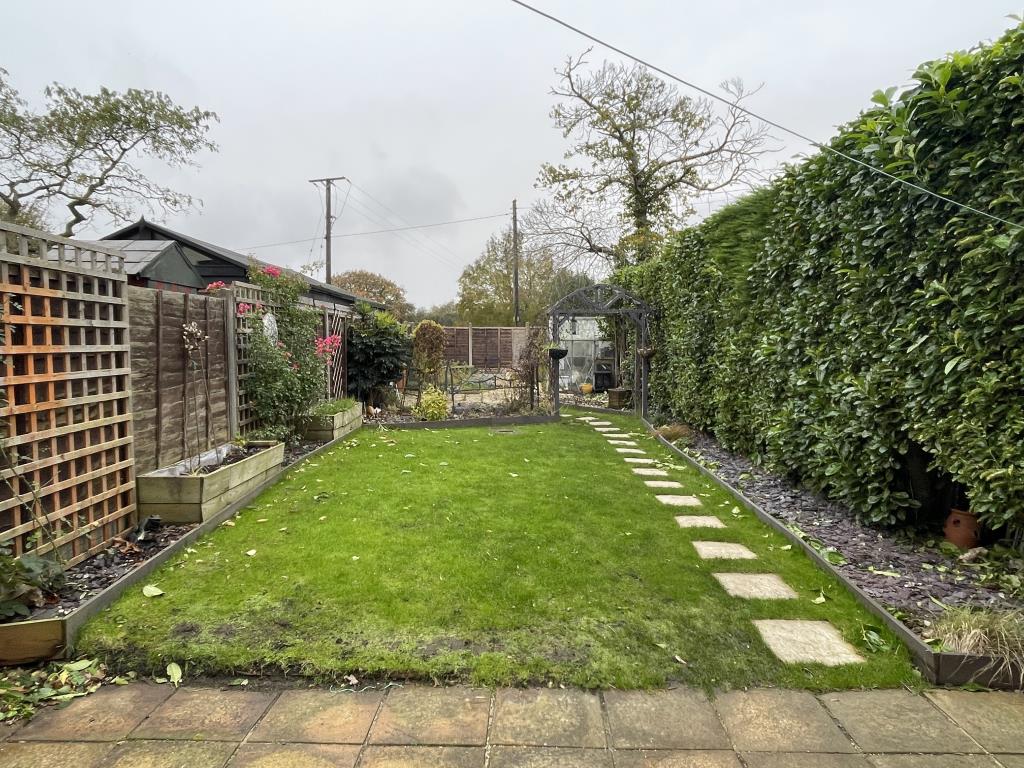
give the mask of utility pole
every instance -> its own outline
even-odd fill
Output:
[[[512,205],[512,228],[513,250],[513,294],[514,316],[514,325],[519,326],[521,321],[520,314],[519,281],[519,266],[520,254],[517,211],[517,201],[513,198]]]
[[[331,208],[331,195],[333,182],[347,180],[343,175],[336,177],[328,177],[310,180],[310,183],[316,184],[323,183],[325,188],[325,282],[329,284],[331,279],[332,257],[332,232],[333,218]]]

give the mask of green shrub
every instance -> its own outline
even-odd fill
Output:
[[[761,198],[748,198],[671,239],[660,258],[619,275],[621,281],[662,310],[652,329],[657,353],[651,378],[652,402],[667,415],[713,431],[727,447],[754,454],[878,522],[895,523],[914,515],[929,495],[922,481],[924,461],[968,490],[972,509],[991,527],[1024,524],[1024,312],[1024,230],[997,222],[884,177],[828,151],[788,169]],[[874,95],[875,106],[840,131],[830,145],[856,159],[1003,219],[1024,223],[1024,30],[1019,25],[995,43],[919,67],[915,86],[897,97],[894,90]]]
[[[413,412],[419,419],[427,421],[440,421],[447,418],[449,404],[447,395],[443,391],[431,386],[424,390],[419,404],[413,408]]]
[[[327,401],[320,403],[313,409],[312,414],[315,416],[332,416],[350,409],[358,403],[354,398],[341,398]]]
[[[413,331],[413,363],[426,382],[437,385],[443,370],[445,343],[445,332],[443,327],[435,321],[427,319],[420,322]]]
[[[348,330],[347,360],[349,392],[363,402],[382,399],[386,394],[383,390],[401,378],[410,358],[410,338],[405,326],[395,319],[390,313],[373,310],[367,303],[361,303],[356,306],[357,313]]]

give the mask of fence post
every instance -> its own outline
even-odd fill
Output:
[[[224,324],[225,336],[227,401],[228,439],[231,440],[238,436],[239,424],[238,401],[238,377],[235,320],[235,305],[234,288],[226,292],[224,307]]]
[[[473,365],[473,326],[469,323],[468,330],[468,364],[471,368]]]

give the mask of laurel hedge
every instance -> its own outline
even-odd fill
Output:
[[[672,237],[659,258],[621,272],[617,278],[657,306],[661,313],[652,330],[657,348],[651,379],[653,403],[665,413],[714,432],[727,447],[754,455],[844,502],[872,521],[899,523],[935,502],[936,488],[963,489],[972,508],[991,527],[1024,525],[1024,231],[1012,222],[1024,224],[1024,24],[993,43],[920,66],[911,89],[875,93],[874,106],[838,132],[829,145],[861,162],[1012,223],[994,221],[823,150],[789,169],[767,189]]]

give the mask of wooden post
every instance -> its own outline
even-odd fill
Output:
[[[473,328],[471,324],[468,327],[468,364],[471,368],[473,365]]]
[[[227,400],[228,439],[232,440],[239,435],[238,383],[237,354],[235,324],[235,307],[234,288],[224,296],[225,375],[226,382]]]
[[[162,457],[163,423],[162,350],[161,338],[162,330],[162,291],[158,289],[155,293],[155,403],[156,410],[155,429],[155,460],[158,468],[163,466]]]
[[[210,376],[209,372],[210,364],[209,348],[210,314],[209,306],[210,300],[208,296],[203,299],[204,309],[204,379],[205,389],[204,396],[206,400],[205,419],[206,451],[212,447],[211,428],[211,423],[212,403],[209,396],[210,390]]]

